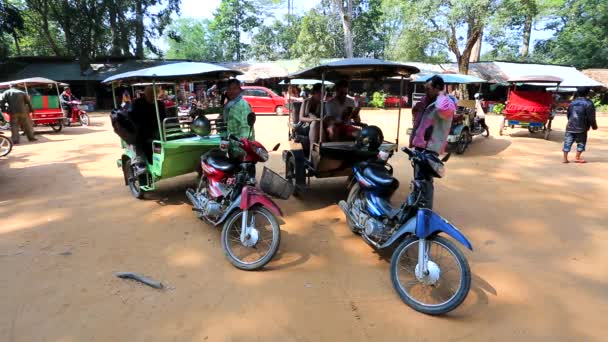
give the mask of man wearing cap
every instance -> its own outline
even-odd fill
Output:
[[[31,119],[29,113],[34,113],[34,110],[30,100],[26,93],[16,88],[14,84],[10,84],[10,89],[0,94],[0,109],[1,109],[8,105],[8,109],[7,111],[10,116],[11,137],[14,144],[18,144],[20,139],[19,134],[19,125],[22,129],[30,142],[38,140],[34,136]]]

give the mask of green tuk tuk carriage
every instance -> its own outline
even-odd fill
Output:
[[[210,119],[211,125],[211,134],[207,136],[199,136],[190,130],[190,125],[180,123],[178,117],[167,117],[162,120],[159,112],[158,101],[154,101],[156,113],[149,113],[156,116],[160,138],[152,142],[152,158],[147,160],[146,172],[136,178],[131,162],[136,156],[134,147],[121,140],[123,151],[121,158],[117,160],[117,166],[123,170],[124,181],[135,198],[142,199],[146,192],[154,191],[159,180],[166,179],[198,171],[199,159],[202,154],[220,145],[220,136],[218,131],[223,130],[218,125],[217,119]],[[227,79],[243,73],[216,65],[206,63],[188,62],[180,62],[119,74],[105,79],[102,83],[111,84],[114,101],[114,107],[118,108],[114,89],[118,84],[131,84],[144,82],[151,83],[155,100],[157,95],[155,86],[157,82],[178,81],[206,81]],[[203,113],[220,113],[222,108],[210,108]]]

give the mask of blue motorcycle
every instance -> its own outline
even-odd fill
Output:
[[[414,169],[414,179],[411,183],[411,191],[406,200],[399,208],[393,208],[388,200],[399,186],[399,181],[392,176],[392,167],[380,159],[361,163],[354,166],[354,176],[351,190],[346,201],[340,201],[339,205],[345,214],[348,225],[353,232],[359,235],[374,248],[381,249],[397,245],[393,253],[390,266],[391,279],[394,287],[403,301],[412,308],[425,314],[436,315],[444,314],[458,307],[465,299],[469,292],[471,281],[471,272],[464,254],[449,240],[438,234],[443,232],[472,251],[472,245],[458,229],[432,210],[433,202],[433,178],[441,178],[444,174],[444,163],[449,157],[440,160],[436,154],[425,150],[411,149],[405,147],[401,150],[408,155]]]

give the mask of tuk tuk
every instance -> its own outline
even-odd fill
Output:
[[[504,130],[508,127],[513,128],[517,126],[528,129],[530,133],[536,133],[542,130],[544,134],[544,138],[548,141],[551,130],[551,125],[554,114],[553,111],[553,93],[547,90],[547,84],[555,84],[557,90],[563,79],[558,77],[542,75],[534,75],[530,76],[522,76],[514,77],[508,80],[510,86],[506,106],[502,113],[504,117],[498,134],[503,135]]]
[[[60,104],[60,95],[59,86],[63,86],[67,84],[60,83],[50,79],[38,77],[23,79],[0,83],[0,90],[8,89],[11,84],[23,89],[30,98],[35,113],[31,115],[32,123],[34,127],[39,125],[50,126],[56,133],[62,130],[65,117]],[[5,119],[9,122],[10,116],[4,112]]]
[[[136,178],[131,162],[136,156],[133,146],[121,139],[121,144],[123,151],[121,158],[117,160],[117,166],[122,169],[125,183],[135,198],[142,199],[146,192],[154,191],[158,181],[198,171],[200,156],[211,149],[219,147],[221,139],[219,134],[223,127],[218,127],[217,119],[210,119],[212,130],[210,136],[200,136],[191,131],[189,125],[183,125],[176,116],[168,116],[161,120],[157,101],[155,101],[155,113],[149,113],[156,118],[159,129],[158,135],[160,138],[152,142],[152,158],[146,158],[146,172]],[[190,62],[181,62],[148,68],[116,75],[105,79],[102,83],[111,84],[115,108],[118,107],[114,89],[120,84],[150,83],[154,92],[154,98],[157,99],[156,82],[195,81],[205,81],[226,79],[241,74],[240,72],[216,65],[206,63]],[[222,108],[210,108],[204,113],[220,113]]]
[[[355,164],[375,157],[379,150],[391,153],[397,150],[399,138],[399,127],[402,107],[398,105],[397,139],[393,142],[384,140],[378,149],[367,149],[355,141],[324,141],[321,137],[320,141],[310,141],[308,133],[302,129],[297,116],[290,115],[289,134],[291,149],[283,151],[282,155],[285,166],[285,175],[295,188],[294,196],[302,192],[309,182],[311,177],[322,178],[348,176],[352,176],[352,169]],[[331,62],[288,75],[288,79],[320,79],[322,84],[321,98],[325,99],[325,84],[327,80],[333,81],[348,80],[372,80],[397,76],[401,77],[401,98],[403,94],[403,79],[420,71],[416,68],[408,65],[370,58],[351,58]],[[320,111],[319,137],[323,136],[325,115],[325,105],[322,105]],[[360,124],[360,128],[368,125]]]
[[[472,141],[474,136],[481,135],[485,137],[489,137],[489,129],[485,123],[485,117],[481,117],[477,116],[477,108],[478,100],[465,100],[455,99],[457,101],[457,109],[454,115],[451,128],[447,140],[447,152],[454,152],[458,154],[463,154]],[[450,85],[471,84],[479,84],[480,88],[486,81],[477,77],[468,75],[451,73],[447,74],[438,74],[444,81],[446,88]],[[418,85],[426,82],[436,74],[429,74],[417,77],[413,82],[415,86],[415,92]],[[407,132],[411,135],[411,129]],[[418,101],[420,100],[421,96],[419,96]]]

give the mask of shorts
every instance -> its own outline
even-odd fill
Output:
[[[572,146],[575,141],[577,144],[577,152],[581,152],[585,151],[586,144],[587,140],[587,132],[576,133],[570,132],[565,132],[563,152],[570,152]]]

